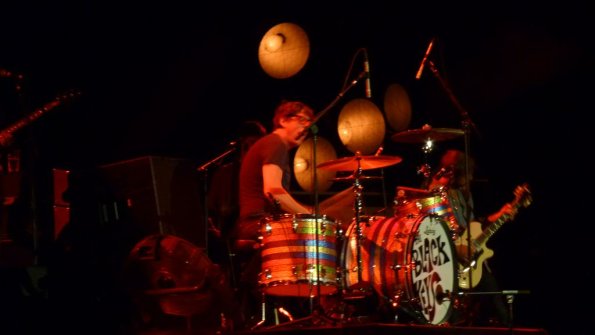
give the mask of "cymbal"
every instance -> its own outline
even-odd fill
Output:
[[[433,128],[428,126],[424,126],[424,127],[420,129],[408,130],[394,134],[391,138],[394,142],[411,143],[423,143],[429,140],[436,141],[450,140],[463,135],[464,131],[459,129],[443,128]]]
[[[317,165],[317,167],[323,170],[336,171],[356,171],[360,166],[362,170],[366,170],[380,168],[393,165],[401,162],[402,158],[398,156],[383,156],[380,155],[376,156],[360,156],[346,157],[325,162]]]

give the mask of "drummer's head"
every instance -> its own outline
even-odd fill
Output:
[[[273,120],[273,127],[274,129],[282,127],[281,122],[282,120],[294,117],[298,118],[299,122],[303,122],[302,118],[310,122],[314,117],[314,113],[312,108],[308,105],[302,102],[298,101],[283,100],[276,108]]]
[[[451,184],[458,184],[459,186],[463,184],[465,175],[465,153],[457,149],[448,149],[442,154],[440,162],[440,168],[444,168],[451,169],[453,177],[451,179]],[[468,157],[469,170],[471,178],[472,179],[475,167],[475,163],[472,157]]]

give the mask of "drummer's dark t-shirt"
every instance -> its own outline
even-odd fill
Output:
[[[263,191],[263,184],[262,167],[266,164],[274,164],[280,166],[283,172],[282,186],[289,191],[290,184],[291,172],[289,164],[289,148],[278,135],[273,132],[257,140],[246,154],[243,160],[240,172],[239,190],[240,212],[238,225],[239,231],[239,238],[255,238],[258,234],[258,220],[264,217],[273,210],[272,205]]]

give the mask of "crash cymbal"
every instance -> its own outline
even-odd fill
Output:
[[[339,159],[329,161],[324,163],[318,164],[317,168],[330,171],[355,171],[359,166],[363,170],[375,169],[393,165],[401,162],[402,158],[398,156],[359,156],[357,155],[352,157],[346,157]]]
[[[314,162],[313,157],[313,141],[310,137],[300,145],[297,150],[294,157],[293,170],[296,180],[302,189],[311,193],[314,189],[314,171],[313,166]],[[336,153],[334,148],[329,141],[321,137],[319,137],[317,141],[316,154],[316,164],[327,162],[327,161],[336,159]],[[319,191],[327,191],[332,185],[333,181],[332,179],[336,176],[336,172],[327,170],[323,171],[319,168],[316,172],[318,188]]]
[[[433,128],[430,126],[426,125],[420,129],[408,130],[394,134],[391,138],[394,142],[411,143],[423,143],[429,140],[436,141],[441,141],[453,139],[463,135],[464,131],[459,129],[445,128]]]

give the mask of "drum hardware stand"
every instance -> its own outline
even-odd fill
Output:
[[[420,174],[424,176],[423,188],[426,189],[430,186],[431,180],[431,167],[429,163],[429,155],[433,149],[433,140],[428,138],[424,143],[422,147],[423,154],[424,158],[424,163],[419,168],[417,172],[418,176]]]
[[[359,179],[362,174],[361,162],[361,153],[356,151],[357,168],[354,174],[354,185],[353,187],[355,195],[355,204],[354,209],[355,213],[356,233],[356,261],[357,267],[358,283],[355,288],[359,291],[364,294],[369,290],[369,283],[364,283],[363,279],[362,270],[361,243],[364,238],[363,233],[361,228],[363,204],[362,195],[363,186],[361,184]]]

